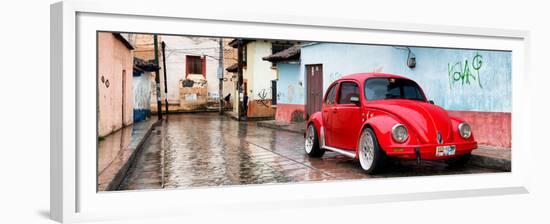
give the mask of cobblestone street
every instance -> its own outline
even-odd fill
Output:
[[[171,114],[161,126],[156,127],[143,146],[143,150],[120,186],[120,190],[171,188],[230,185],[298,182],[307,181],[341,180],[389,177],[498,172],[500,171],[468,165],[463,168],[448,168],[444,162],[423,161],[421,165],[417,165],[415,161],[394,161],[382,175],[366,175],[355,160],[329,151],[321,158],[308,158],[303,149],[304,139],[302,134],[260,127],[254,122],[238,122],[216,113],[204,113],[202,114]]]

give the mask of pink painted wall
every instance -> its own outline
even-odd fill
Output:
[[[100,32],[98,35],[98,97],[99,104],[98,121],[99,136],[103,137],[125,126],[132,124],[133,120],[133,93],[132,89],[133,53],[120,39],[116,38],[114,34],[106,32]]]
[[[467,122],[471,125],[474,136],[479,144],[489,145],[493,146],[511,148],[511,113],[507,112],[484,112],[462,111],[448,111],[450,116],[459,118]]]
[[[275,118],[277,121],[290,122],[292,121],[292,117],[293,113],[298,112],[305,113],[305,105],[301,104],[282,104],[278,103],[277,106]]]

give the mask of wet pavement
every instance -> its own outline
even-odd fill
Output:
[[[120,184],[125,179],[124,175],[129,168],[139,148],[147,139],[150,133],[151,127],[158,123],[156,118],[150,118],[150,119],[133,124],[122,128],[100,139],[98,143],[98,150],[97,169],[98,181],[97,190],[101,191],[110,190],[116,190]]]
[[[143,146],[143,150],[120,186],[120,190],[125,190],[194,187],[251,184],[282,183],[310,181],[341,180],[392,177],[500,172],[501,171],[468,165],[462,168],[451,168],[442,162],[424,161],[418,166],[415,161],[393,161],[384,173],[377,175],[367,175],[361,169],[357,161],[335,153],[327,151],[322,158],[309,158],[304,151],[303,134],[289,132],[257,126],[255,122],[239,122],[215,113],[204,113],[202,114],[183,114],[169,115],[168,120],[161,125],[156,127]]]

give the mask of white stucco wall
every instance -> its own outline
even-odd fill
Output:
[[[160,38],[166,43],[166,68],[167,74],[168,100],[171,102],[178,102],[179,92],[180,80],[185,79],[186,71],[186,55],[201,56],[206,55],[206,75],[208,95],[217,94],[218,92],[218,81],[217,77],[219,46],[218,38],[203,38],[183,36],[168,36],[164,35]],[[190,74],[187,78],[194,79],[205,79],[200,75],[194,75]],[[162,67],[162,57],[160,57],[160,66]],[[163,75],[163,68],[161,68],[160,74]],[[165,83],[161,83],[163,87]]]
[[[272,68],[272,62],[262,60],[261,58],[272,54],[272,44],[270,41],[258,40],[247,44],[247,66],[245,72],[243,76],[247,80],[249,100],[261,99],[259,95],[262,91],[266,91],[266,99],[271,99],[271,81],[277,78],[277,70]]]
[[[155,72],[144,72],[142,75],[133,77],[133,83],[134,109],[142,109],[149,110],[151,103],[151,91],[155,91],[155,87],[154,78]]]

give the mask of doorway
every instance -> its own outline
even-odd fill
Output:
[[[322,64],[314,64],[312,65],[306,65],[306,88],[307,92],[306,97],[306,117],[308,118],[314,113],[320,111],[322,106],[323,90],[323,68]]]

